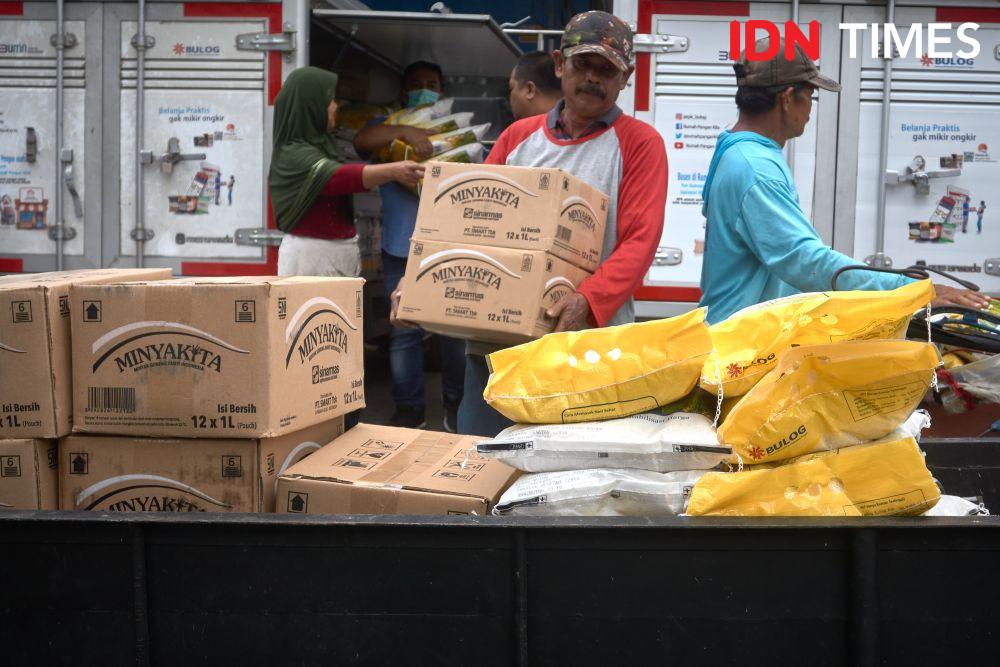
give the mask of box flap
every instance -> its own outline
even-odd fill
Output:
[[[501,462],[482,460],[475,452],[473,444],[481,438],[418,430],[360,424],[329,445],[286,471],[283,477],[335,482],[361,487],[405,489],[481,498],[487,500],[495,499],[516,472]]]

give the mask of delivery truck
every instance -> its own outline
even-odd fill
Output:
[[[280,233],[275,230],[265,189],[273,101],[285,76],[306,63],[334,69],[345,78],[341,93],[357,101],[394,102],[400,69],[413,59],[428,58],[445,64],[449,90],[480,120],[493,123],[492,139],[512,118],[504,107],[505,81],[522,48],[556,48],[559,29],[501,28],[489,15],[373,11],[356,2],[254,2],[11,2],[0,8],[7,74],[0,79],[7,100],[0,142],[0,272],[112,266],[167,266],[184,275],[274,274]],[[949,270],[993,292],[1000,289],[1000,226],[990,224],[989,184],[998,177],[993,117],[998,109],[1000,21],[992,2],[767,2],[723,1],[697,3],[617,0],[611,9],[636,28],[636,72],[619,102],[624,109],[658,128],[670,155],[669,191],[662,243],[637,295],[640,316],[659,317],[689,309],[698,299],[704,244],[701,190],[717,134],[736,120],[729,23],[753,20],[820,26],[820,68],[845,84],[840,95],[820,90],[808,130],[785,149],[803,207],[823,239],[836,249],[873,265],[903,267],[918,263]],[[976,58],[932,58],[912,47],[886,60],[862,48],[850,54],[851,38],[867,46],[872,25],[894,22],[904,36],[912,25],[975,23],[981,50]],[[369,279],[378,279],[378,196],[357,197],[355,208]],[[841,23],[870,26],[858,32],[841,30]]]

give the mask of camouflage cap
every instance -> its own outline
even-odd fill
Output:
[[[827,91],[838,92],[842,89],[839,83],[821,74],[815,64],[805,53],[799,45],[795,45],[796,56],[791,60],[785,58],[785,40],[781,39],[778,45],[778,52],[773,58],[761,61],[748,60],[744,51],[739,61],[734,66],[738,86],[759,87],[770,87],[805,82]],[[755,43],[756,53],[766,53],[770,46],[770,37],[764,37]]]
[[[622,71],[627,71],[633,62],[633,32],[626,23],[614,15],[601,11],[589,11],[574,16],[566,26],[561,40],[561,52],[565,58],[584,53],[595,53],[606,58]]]

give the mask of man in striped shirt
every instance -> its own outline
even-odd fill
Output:
[[[519,120],[503,131],[486,162],[516,166],[562,168],[610,196],[602,262],[592,276],[550,309],[548,315],[556,320],[555,332],[630,323],[634,320],[633,295],[651,264],[662,234],[667,186],[667,156],[662,138],[655,128],[622,112],[616,102],[634,70],[632,30],[620,19],[606,12],[592,11],[576,15],[565,28],[560,51],[554,52],[556,75],[560,78],[563,98],[549,113]],[[489,376],[484,355],[496,349],[474,341],[468,345],[464,394],[458,417],[460,433],[493,436],[511,423],[484,402],[482,394]]]

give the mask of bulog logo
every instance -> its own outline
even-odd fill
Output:
[[[355,332],[359,329],[347,316],[340,306],[326,297],[315,297],[306,301],[293,315],[285,332],[285,341],[288,346],[285,363],[287,369],[293,357],[297,357],[299,363],[303,364],[313,359],[323,351],[332,351],[342,354],[348,353],[349,338],[348,329]]]
[[[186,45],[182,43],[175,43],[172,48],[172,51],[175,56],[219,56],[221,53],[221,48],[216,45]]]
[[[120,326],[98,338],[92,345],[92,355],[97,356],[91,369],[95,373],[107,362],[113,364],[120,374],[129,370],[136,372],[164,366],[178,366],[200,371],[223,372],[223,356],[227,351],[237,354],[249,354],[249,352],[205,331],[183,323],[164,321],[142,321]]]
[[[174,512],[208,511],[202,504],[215,508],[232,509],[231,505],[189,485],[165,476],[146,474],[129,474],[110,477],[85,488],[77,495],[75,507],[82,510],[105,509],[112,511],[151,511]]]
[[[780,440],[774,443],[766,448],[766,454],[769,455],[773,454],[800,439],[807,434],[807,427],[803,424]]]

